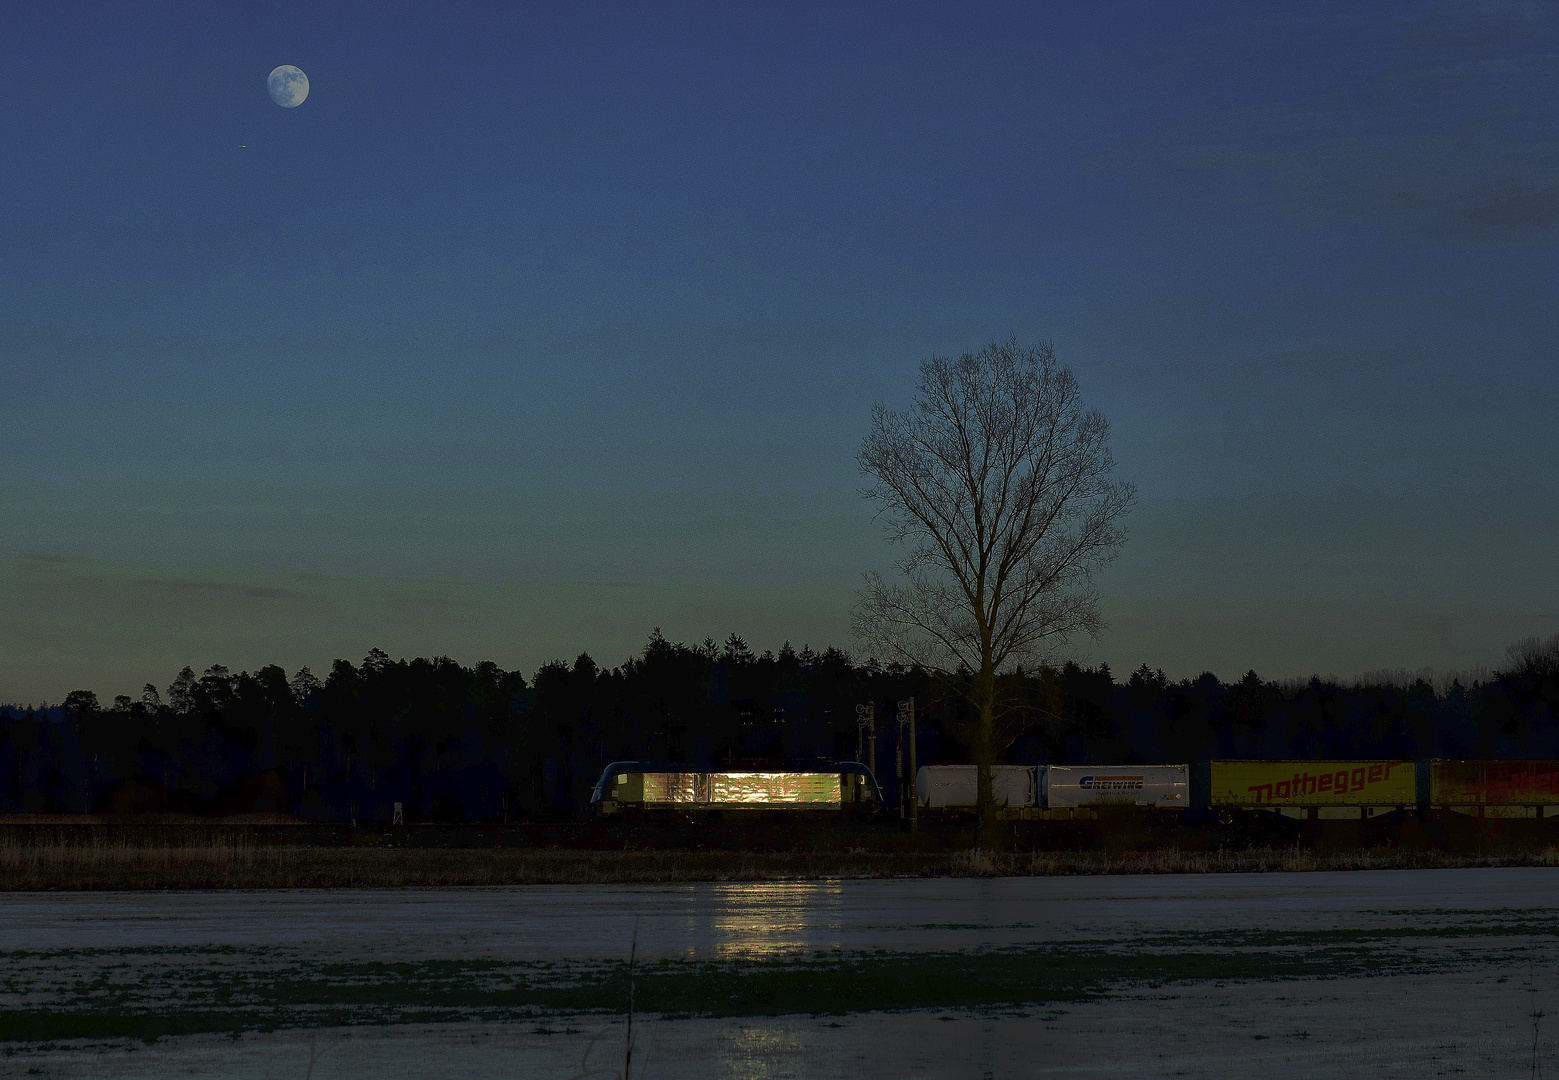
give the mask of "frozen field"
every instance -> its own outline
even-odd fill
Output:
[[[58,1076],[448,1077],[609,1075],[622,1070],[629,942],[638,928],[635,1077],[1150,1076],[1395,1077],[1532,1075],[1533,1010],[1554,1011],[1536,1029],[1544,1069],[1559,1069],[1549,1029],[1559,1024],[1559,868],[1344,873],[818,882],[386,892],[0,894],[0,1074]]]

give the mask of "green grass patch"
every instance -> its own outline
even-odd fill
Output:
[[[149,1041],[179,1035],[371,1024],[540,1020],[550,1016],[625,1012],[628,998],[628,968],[621,962],[525,963],[491,959],[320,960],[296,951],[223,949],[219,965],[214,950],[88,950],[10,954],[4,974],[0,1042],[35,1044],[73,1040]],[[1467,954],[1438,947],[1455,932],[1337,931],[1148,935],[1141,938],[942,952],[838,951],[716,961],[661,959],[636,969],[636,1008],[671,1018],[801,1014],[823,1015],[906,1009],[969,1010],[1020,1008],[1096,998],[1126,988],[1214,981],[1274,980],[1392,975],[1445,970],[1467,962]],[[1481,962],[1525,963],[1525,951],[1480,952]],[[1511,926],[1491,923],[1460,936],[1508,933]],[[1425,938],[1433,949],[1404,945]],[[1550,921],[1543,934],[1559,931]]]

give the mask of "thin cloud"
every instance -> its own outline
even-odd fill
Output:
[[[245,585],[238,583],[184,579],[136,578],[125,582],[129,586],[166,595],[202,595],[239,597],[249,599],[277,599],[300,600],[308,598],[308,594],[299,591],[268,586]]]
[[[59,554],[22,552],[13,554],[9,557],[14,561],[33,569],[71,565],[78,565],[89,562],[87,558],[79,556]]]
[[[1559,9],[1519,4],[1490,4],[1477,19],[1447,15],[1406,25],[1392,67],[1358,93],[1331,93],[1302,100],[1194,112],[1142,137],[1101,148],[1079,163],[1092,172],[1126,178],[1150,197],[1220,203],[1239,201],[1267,205],[1298,225],[1315,226],[1344,222],[1381,226],[1398,238],[1472,250],[1548,246],[1559,242],[1559,143],[1551,135],[1559,126],[1559,16]]]
[[[445,597],[417,597],[400,596],[391,598],[392,603],[410,606],[441,609],[474,609],[477,605],[469,601]]]

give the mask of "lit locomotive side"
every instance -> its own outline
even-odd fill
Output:
[[[591,807],[597,817],[607,818],[651,816],[672,818],[707,817],[740,818],[758,816],[814,814],[872,817],[883,808],[882,792],[868,767],[856,762],[838,762],[826,771],[734,771],[692,772],[635,761],[609,763],[591,793]]]

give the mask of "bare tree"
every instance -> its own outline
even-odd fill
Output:
[[[1136,498],[1132,485],[1113,479],[1106,418],[1083,406],[1072,371],[1058,365],[1049,344],[1024,349],[1013,339],[952,359],[936,356],[922,364],[916,398],[905,412],[878,405],[857,462],[874,483],[863,492],[889,524],[891,539],[905,548],[894,583],[870,572],[852,616],[856,637],[889,656],[946,675],[973,707],[972,744],[978,768],[978,809],[981,822],[993,822],[991,768],[999,751],[998,726],[1024,703],[1022,669],[1046,662],[1077,635],[1096,637],[1103,627],[1093,574],[1111,559],[1124,537],[1120,522]]]
[[[1559,633],[1545,640],[1534,636],[1521,639],[1507,648],[1507,666],[1499,673],[1505,676],[1526,676],[1536,679],[1559,679]]]

